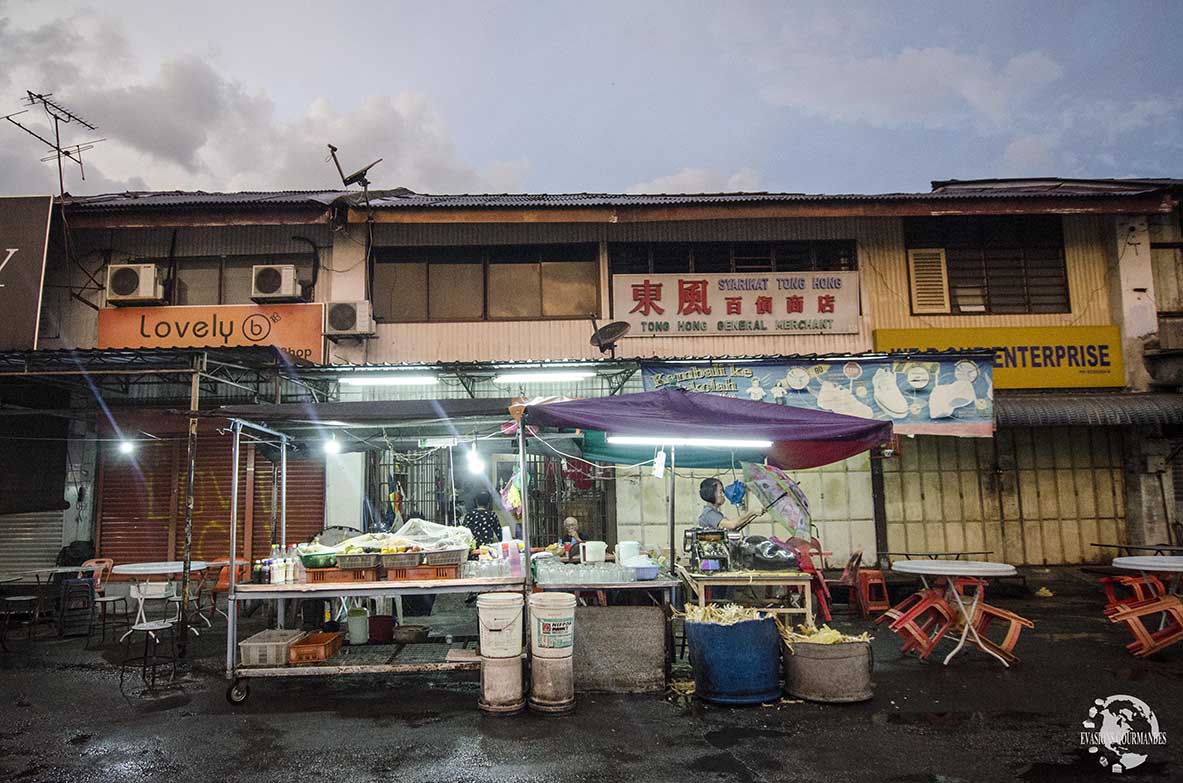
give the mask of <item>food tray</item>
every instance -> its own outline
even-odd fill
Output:
[[[337,554],[337,567],[343,569],[361,569],[374,568],[378,566],[380,562],[380,556],[377,554],[365,553],[356,553],[352,554]]]
[[[340,582],[369,582],[378,581],[380,577],[380,569],[372,568],[346,569],[342,568],[316,569],[305,569],[308,576],[308,582],[314,584]]]
[[[460,565],[440,566],[430,566],[424,565],[412,568],[389,569],[386,577],[388,581],[418,581],[455,579],[459,577]]]
[[[283,666],[288,663],[290,645],[305,636],[303,631],[268,629],[255,634],[239,643],[240,666],[247,667]]]
[[[412,568],[421,564],[422,552],[407,552],[405,553],[390,553],[381,555],[381,562],[384,567],[388,569],[399,569]]]
[[[289,662],[293,664],[314,663],[326,661],[341,649],[343,641],[343,633],[318,633],[310,634],[291,645],[289,649]]]
[[[332,552],[327,553],[307,554],[300,555],[302,563],[306,569],[332,568],[336,566],[338,555]]]
[[[451,549],[424,552],[423,564],[430,566],[438,566],[459,565],[468,559],[468,548],[455,548]]]

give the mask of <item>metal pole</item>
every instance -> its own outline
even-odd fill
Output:
[[[230,522],[229,567],[226,650],[227,677],[232,677],[235,668],[237,614],[237,605],[235,596],[237,577],[236,561],[237,557],[236,545],[238,518],[238,506],[240,441],[242,424],[235,420],[232,424],[233,439],[232,448],[232,476]]]
[[[287,548],[286,533],[287,479],[287,457],[288,439],[286,435],[281,435],[281,446],[280,469],[281,476],[280,485],[280,528],[281,556],[285,556]],[[285,628],[286,610],[286,600],[281,598],[277,600],[277,628]]]
[[[675,538],[676,528],[675,520],[676,510],[676,487],[675,468],[676,458],[675,449],[671,444],[669,470],[670,474],[668,507],[669,513],[669,567],[672,573],[676,558]]]
[[[183,568],[181,583],[181,604],[179,628],[178,653],[179,657],[185,657],[187,651],[188,629],[189,593],[191,580],[192,530],[193,515],[195,500],[195,472],[197,455],[198,419],[195,415],[191,415],[188,422],[187,457],[188,461],[185,506],[185,526],[182,558]],[[190,405],[190,414],[196,414],[199,403],[200,377],[200,357],[194,360],[194,369],[191,376]]]
[[[524,540],[526,561],[524,565],[523,572],[527,589],[531,586],[532,578],[530,563],[530,536],[529,513],[529,492],[526,468],[526,416],[524,412],[519,422],[518,443],[519,471],[521,482],[522,520],[522,535]]]

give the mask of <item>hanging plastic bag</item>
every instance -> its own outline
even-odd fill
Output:
[[[746,483],[736,480],[724,487],[724,494],[727,500],[736,506],[740,506],[746,498],[747,490]]]

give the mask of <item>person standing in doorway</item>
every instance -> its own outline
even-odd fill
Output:
[[[485,490],[475,496],[476,509],[466,514],[463,519],[462,525],[468,528],[472,534],[478,547],[499,542],[501,538],[501,522],[496,513],[491,510],[492,498],[491,494]]]

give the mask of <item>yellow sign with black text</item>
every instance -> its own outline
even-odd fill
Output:
[[[882,329],[874,331],[875,350],[887,352],[942,350],[988,350],[994,353],[994,385],[1001,389],[1018,389],[1124,387],[1125,381],[1120,331],[1116,326],[1016,327],[905,329]]]

